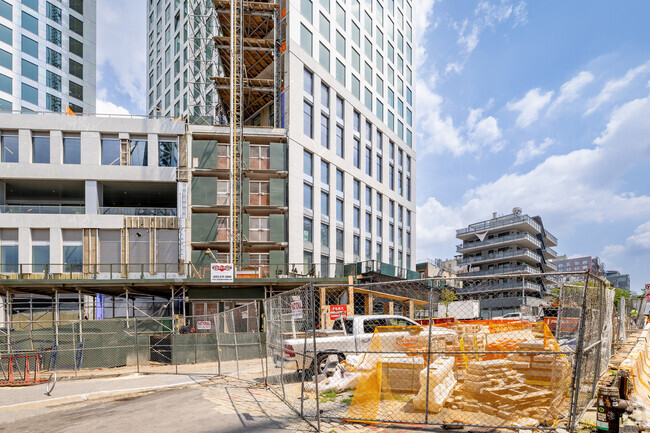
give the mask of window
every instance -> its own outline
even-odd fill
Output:
[[[35,17],[24,11],[22,11],[22,16],[21,14],[22,20],[22,24],[21,24],[24,29],[37,35],[38,35],[38,19]]]
[[[339,192],[343,193],[344,183],[344,175],[342,171],[338,169],[336,171],[336,188]]]
[[[25,83],[21,83],[21,96],[24,101],[31,103],[38,106],[38,89]]]
[[[319,62],[324,69],[326,69],[329,73],[330,67],[330,51],[322,44],[324,43],[319,43]]]
[[[61,110],[61,99],[57,96],[47,93],[46,96],[46,108],[51,111],[58,112],[62,111]]]
[[[120,140],[117,138],[101,138],[101,151],[102,153],[101,158],[102,165],[120,165]]]
[[[389,179],[389,188],[394,191],[395,190],[394,179],[394,166],[395,165],[391,164],[389,166],[389,175],[388,173]]]
[[[16,273],[19,271],[18,248],[18,229],[0,229],[0,271],[4,273]]]
[[[344,200],[338,199],[336,201],[336,217],[337,221],[342,223],[344,220],[343,201]]]
[[[29,38],[24,35],[21,36],[22,53],[23,52],[33,57],[38,58],[38,43],[35,41]],[[11,44],[11,40],[9,43]]]
[[[83,21],[82,21],[71,15],[69,17],[69,26],[70,30],[82,36],[83,36]]]
[[[59,52],[55,51],[48,47],[46,50],[46,62],[51,65],[60,69],[61,69],[62,64],[62,60],[61,55]],[[69,61],[72,62],[72,60]]]
[[[367,234],[371,234],[372,232],[372,218],[371,213],[367,212],[366,211],[365,224],[365,229]]]
[[[303,225],[303,241],[306,242],[313,242],[313,223],[312,219],[305,217],[304,216]]]
[[[82,272],[83,256],[82,230],[68,230],[64,229],[62,232],[63,248],[64,272]]]
[[[49,271],[50,257],[50,246],[49,229],[32,229],[32,264],[33,262],[32,272],[37,273]]]
[[[0,150],[1,162],[17,163],[19,161],[18,156],[19,154],[18,137],[17,133],[11,134],[3,132],[0,138]]]
[[[313,37],[312,33],[301,23],[300,41],[300,45],[310,56],[312,55]]]
[[[35,81],[38,82],[38,66],[24,59],[21,59],[21,72],[23,76]]]
[[[376,219],[376,236],[379,238],[381,238],[382,234],[382,218],[378,217]]]
[[[311,96],[313,96],[314,87],[313,80],[313,74],[310,70],[304,69],[303,80],[303,88],[305,93]]]
[[[50,163],[50,139],[49,135],[36,135],[32,137],[32,163]]]
[[[360,229],[360,210],[357,206],[353,207],[353,227],[356,229]]]
[[[177,141],[159,140],[158,144],[159,160],[159,167],[178,167],[178,145]]]
[[[252,242],[264,242],[270,240],[270,228],[269,217],[255,217],[251,216],[249,220],[249,240]]]
[[[141,139],[131,139],[129,145],[129,160],[131,166],[148,166],[148,142],[143,138]]]
[[[336,8],[336,20],[338,24],[341,28],[345,30],[346,26],[346,15],[345,11],[341,5],[337,3]]]
[[[270,169],[270,147],[267,145],[250,145],[250,158],[249,165],[250,169],[259,170],[266,170]],[[227,166],[223,168],[228,168],[230,165],[226,165]]]
[[[360,54],[354,49],[352,49],[351,60],[353,68],[358,72],[360,72]]]
[[[4,42],[10,45],[12,45],[13,41],[12,42],[13,34],[12,29],[1,24],[0,25],[0,41]],[[24,35],[23,38],[25,38]]]
[[[360,254],[360,238],[358,235],[354,235],[353,238],[353,252],[354,256],[358,257]]]
[[[323,191],[321,191],[321,215],[329,217],[329,194]]]
[[[338,30],[336,33],[336,51],[344,57],[346,56],[346,43],[345,38]]]
[[[83,65],[80,63],[72,59],[69,59],[69,70],[70,74],[78,78],[83,80]]]
[[[365,203],[368,208],[371,208],[372,206],[372,190],[370,187],[366,186],[365,191]]]
[[[355,44],[360,47],[360,29],[353,21],[352,26],[352,39]]]
[[[336,109],[337,117],[342,123],[344,120],[344,103],[343,99],[337,96],[336,99]]]
[[[366,238],[365,245],[365,254],[366,260],[371,260],[371,248],[372,244],[371,240],[367,239]]]
[[[310,185],[304,182],[303,187],[303,205],[305,209],[309,210],[313,210],[313,187]]]
[[[309,175],[307,176],[313,177],[313,156],[310,152],[304,151],[303,164],[303,168],[304,174]]]
[[[308,137],[313,139],[313,106],[309,102],[305,100],[303,108],[303,133]]]
[[[360,99],[360,82],[358,78],[353,74],[351,77],[352,84],[351,82],[352,94],[358,99]]]
[[[321,224],[321,236],[320,234],[321,241],[321,245],[324,247],[329,247],[329,226],[326,224]]]
[[[336,62],[336,78],[341,84],[345,85],[346,83],[346,75],[345,66],[341,61],[337,59]]]
[[[311,0],[301,0],[300,5],[300,11],[303,16],[311,23],[312,21],[312,17],[313,5]]]
[[[330,37],[330,23],[328,19],[321,13],[319,15],[319,30],[321,34],[324,38],[325,40],[329,41]]]
[[[321,160],[321,183],[326,184],[324,185],[329,185],[329,163],[323,160]]]
[[[344,132],[343,127],[342,127],[338,125],[336,127],[336,151],[338,156],[342,158],[344,158]]]
[[[394,243],[394,224],[390,223],[392,224],[389,224],[389,241],[391,244]]]
[[[372,153],[371,148],[367,147],[366,146],[365,153],[365,171],[367,175],[371,176],[372,174]]]
[[[382,156],[378,154],[377,156],[376,154],[376,177],[379,182],[382,182]]]
[[[51,88],[58,91],[61,91],[61,76],[51,71],[47,70],[46,73],[46,85]]]
[[[5,18],[9,20],[12,20],[12,14],[13,16],[12,9],[12,5],[6,1],[5,0],[1,0],[0,3],[0,16]]]
[[[355,137],[353,141],[353,163],[356,168],[360,168],[360,152],[361,152],[359,139]]]
[[[337,229],[336,232],[336,250],[342,252],[344,249],[344,233],[342,229]]]
[[[329,148],[329,118],[326,114],[321,114],[321,145],[326,148]]]
[[[47,24],[46,29],[46,40],[58,46],[62,46],[62,35],[61,31]]]
[[[75,11],[82,15],[83,15],[83,0],[70,0],[70,8]]]
[[[80,150],[81,148],[80,137],[63,136],[63,160],[64,164],[80,164]]]
[[[270,181],[250,181],[250,205],[254,205],[267,206],[270,204]]]
[[[72,81],[69,81],[69,93],[72,97],[77,99],[81,101],[83,101],[83,86],[76,83]]]
[[[3,74],[0,74],[0,91],[2,91],[11,95],[12,93],[12,80],[10,77]]]

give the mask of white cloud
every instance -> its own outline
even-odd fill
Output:
[[[130,0],[97,1],[97,71],[106,80],[106,75],[101,73],[102,68],[110,66],[119,81],[116,85],[117,90],[127,95],[131,101],[143,113],[146,109],[146,72],[147,68],[146,37],[146,4],[142,2],[134,2]],[[103,83],[99,79],[97,83]]]
[[[624,76],[618,79],[614,79],[607,82],[599,94],[587,102],[587,109],[584,115],[589,115],[598,109],[602,105],[607,102],[618,92],[626,87],[637,77],[650,72],[650,61],[645,63],[632,69],[628,70]]]
[[[427,58],[427,51],[425,47],[425,36],[427,35],[427,31],[431,24],[431,20],[435,3],[435,0],[415,0],[413,7],[413,10],[418,12],[414,14],[413,19],[415,42],[415,64],[417,68],[425,63]]]
[[[103,114],[111,114],[130,115],[129,111],[125,108],[117,105],[111,102],[102,100],[97,98],[96,103],[96,113],[100,115]]]
[[[445,67],[446,74],[461,73],[471,54],[479,44],[481,33],[488,28],[493,28],[497,25],[510,20],[513,22],[513,28],[526,23],[527,19],[526,3],[522,0],[515,6],[508,0],[502,0],[500,4],[495,4],[485,1],[481,1],[476,7],[472,21],[466,19],[461,22],[453,22],[452,26],[458,34],[456,42],[460,49],[459,60],[449,62]]]
[[[475,152],[486,147],[495,152],[504,147],[500,141],[502,133],[495,118],[491,116],[483,117],[483,109],[471,109],[464,125],[455,126],[453,118],[449,115],[445,115],[442,110],[443,98],[435,92],[435,81],[428,82],[416,80],[416,93],[418,94],[416,111],[420,137],[418,139],[418,144],[421,154],[450,152],[455,156],[460,156],[469,152]]]
[[[562,107],[566,104],[577,99],[580,93],[584,88],[586,86],[594,80],[594,75],[587,71],[583,71],[562,85],[558,96],[549,107],[547,114],[549,114]]]
[[[608,245],[604,247],[600,254],[600,257],[604,260],[608,260],[623,253],[625,250],[625,246],[619,244],[615,244],[613,245]]]
[[[418,256],[448,257],[454,241],[455,230],[467,224],[489,218],[492,211],[507,212],[515,206],[522,207],[525,213],[542,216],[552,232],[572,230],[582,224],[636,220],[643,217],[650,222],[650,196],[616,192],[616,186],[629,169],[650,159],[650,124],[647,120],[647,114],[650,110],[650,96],[625,103],[613,112],[607,127],[595,142],[596,147],[576,150],[563,155],[553,155],[528,172],[507,174],[492,182],[482,184],[467,191],[460,200],[460,205],[443,206],[432,198],[418,209],[418,218],[426,235],[421,240],[418,232]],[[649,224],[641,226],[631,237],[636,246],[647,245]],[[444,239],[447,244],[440,244]]]
[[[627,242],[632,246],[644,249],[650,249],[650,221],[649,221],[641,225],[636,228],[631,236],[627,238]]]
[[[508,110],[513,111],[517,111],[520,113],[516,122],[519,127],[526,127],[538,119],[540,110],[542,110],[550,101],[554,92],[550,91],[542,94],[540,88],[536,88],[527,92],[523,98],[517,101],[512,101],[507,103]]]
[[[516,160],[514,164],[517,165],[523,164],[523,163],[533,159],[538,156],[543,155],[548,147],[554,143],[554,140],[548,137],[543,140],[543,141],[536,145],[534,140],[530,140],[525,143],[518,151],[516,155]]]

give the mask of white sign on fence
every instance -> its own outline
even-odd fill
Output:
[[[234,282],[234,268],[232,263],[211,263],[211,282]]]
[[[197,329],[200,330],[210,330],[211,328],[211,321],[197,321]]]
[[[292,319],[302,319],[303,317],[303,309],[302,302],[299,296],[292,296],[291,310],[292,312]]]
[[[248,312],[247,310],[243,310],[241,313],[241,318],[244,319],[248,319]]]

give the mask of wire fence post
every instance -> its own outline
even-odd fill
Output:
[[[425,359],[426,382],[425,407],[425,424],[428,424],[429,408],[429,389],[430,383],[429,366],[431,362],[430,355],[431,357],[431,342],[432,334],[433,312],[433,292],[434,288],[432,287],[429,291],[429,310],[428,333],[428,342],[427,353]]]
[[[606,309],[604,292],[605,288],[603,283],[601,280],[600,285],[599,295],[600,293],[599,306],[599,340],[597,344],[596,358],[594,376],[592,391],[592,398],[595,394],[597,389],[598,382],[600,377],[600,368],[602,352],[603,337],[604,317],[603,310]]]
[[[135,341],[136,361],[137,373],[141,372],[140,371],[139,358],[139,341],[137,322],[138,322],[137,318],[134,318],[134,323]]]
[[[256,318],[255,322],[256,326],[256,330],[258,343],[261,366],[264,379],[265,386],[267,382],[266,380],[265,365],[264,367],[265,362],[263,354],[263,350],[261,338],[261,333],[260,329],[261,321],[260,314],[258,314],[262,309],[257,307],[257,301],[255,301],[254,306],[255,307],[253,312],[251,312],[255,314]],[[250,319],[250,312],[249,313],[249,321]]]
[[[558,307],[557,312],[556,324],[555,335],[555,340],[559,340],[561,333],[562,310],[562,307],[561,302],[563,301],[564,291],[564,287],[565,285],[563,280],[560,286],[560,290],[559,294],[560,304]]]
[[[315,390],[317,426],[317,431],[321,432],[321,418],[319,402],[318,373],[319,371],[316,342],[316,320],[317,314],[315,306],[315,301],[313,281],[310,281],[309,287],[311,316],[310,318],[312,322],[312,337],[314,360],[313,362],[314,366],[314,376]]]
[[[234,311],[232,311],[228,314],[231,316],[232,322],[232,326],[233,338],[235,353],[235,358],[236,366],[237,378],[240,379],[239,357],[238,354],[237,338],[236,331],[236,325],[234,316]]]
[[[175,328],[176,330],[176,317],[172,315],[172,328],[170,336],[171,341],[172,345],[172,352],[171,356],[174,361],[175,367],[175,374],[178,374],[178,359],[176,347]],[[173,299],[172,301],[172,306],[173,304]]]
[[[214,316],[215,328],[216,341],[217,349],[216,347],[217,355],[217,371],[218,375],[222,375],[221,368],[221,358],[220,354],[221,350],[220,341],[219,335],[221,318],[220,314],[215,314]]]
[[[571,393],[571,397],[569,409],[569,419],[568,426],[570,431],[575,431],[575,426],[577,422],[576,418],[578,410],[578,399],[580,388],[580,380],[582,359],[584,344],[584,338],[588,291],[589,274],[585,273],[585,282],[583,288],[583,295],[578,334],[578,339],[576,347],[574,368],[573,373],[573,384]],[[560,299],[560,303],[564,302]]]

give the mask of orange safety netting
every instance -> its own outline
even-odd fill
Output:
[[[572,371],[569,362],[555,339],[545,323],[472,321],[440,324],[432,327],[430,342],[428,326],[416,327],[377,327],[365,354],[356,358],[349,356],[344,368],[360,377],[345,418],[353,420],[388,421],[410,423],[422,423],[426,420],[430,423],[448,423],[455,422],[499,426],[525,426],[552,425],[558,418],[567,415]]]

